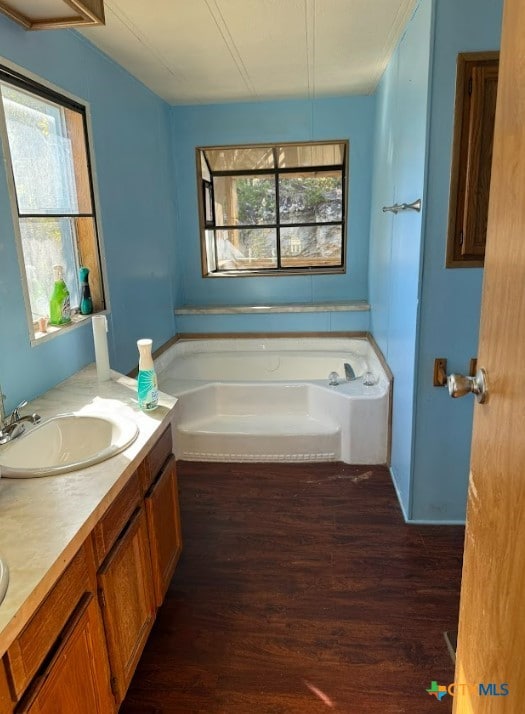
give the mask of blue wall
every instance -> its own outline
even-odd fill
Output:
[[[174,334],[172,274],[174,262],[173,232],[174,226],[168,106],[117,65],[72,31],[26,32],[6,18],[0,16],[0,56],[91,103],[93,144],[100,199],[100,222],[104,239],[111,308],[110,327],[110,359],[112,367],[127,372],[137,363],[135,339],[142,336],[152,337],[157,347]],[[36,396],[94,360],[91,322],[34,347],[30,346],[3,160],[0,172],[0,383],[8,397],[6,406],[10,408],[19,400]]]
[[[366,300],[368,296],[368,247],[370,203],[371,166],[375,97],[348,97],[326,99],[172,107],[172,122],[177,212],[176,249],[178,261],[176,271],[178,286],[177,305],[271,305],[281,303],[306,303]],[[348,236],[347,241],[347,272],[343,275],[331,275],[255,278],[203,278],[201,274],[200,240],[199,235],[195,151],[196,146],[310,140],[349,139],[350,143]],[[354,329],[368,329],[368,313],[308,314],[298,315],[272,315],[270,321],[259,316],[189,316],[178,318],[177,326],[180,331],[239,331],[268,329],[283,330]]]
[[[477,354],[482,275],[482,269],[445,269],[445,259],[455,90],[456,56],[458,52],[499,49],[503,0],[437,0],[435,12],[435,45],[433,58],[428,183],[425,229],[425,248],[419,343],[419,363],[417,385],[417,412],[412,510],[411,515],[414,520],[464,520],[469,468],[473,402],[470,397],[459,400],[449,399],[447,390],[431,387],[434,357],[448,357],[448,370],[466,373],[470,358]]]
[[[405,515],[409,518],[410,508],[416,366],[417,323],[421,272],[422,214],[413,212],[383,213],[382,206],[422,199],[425,207],[426,141],[427,137],[432,8],[430,2],[423,2],[415,12],[382,79],[378,90],[376,123],[370,242],[370,275],[371,329],[394,375],[391,472]]]
[[[448,357],[448,371],[467,371],[469,359],[477,353],[482,274],[481,269],[445,269],[445,263],[457,52],[498,49],[500,40],[502,0],[438,0],[422,0],[378,88],[370,248],[370,276],[371,328],[394,373],[392,476],[407,520],[439,523],[464,521],[469,467],[473,400],[450,400],[447,390],[432,387],[434,357]],[[422,224],[412,215],[384,216],[377,210],[381,204],[413,200],[421,194],[423,198]],[[425,88],[430,52],[429,97]]]
[[[0,55],[90,102],[111,308],[110,352],[112,366],[124,372],[136,364],[136,338],[151,335],[157,347],[178,331],[247,331],[372,330],[393,369],[395,382],[392,471],[405,514],[410,520],[451,521],[464,519],[472,418],[472,399],[450,400],[445,390],[431,387],[433,359],[438,356],[448,357],[450,370],[464,371],[477,348],[482,270],[444,269],[457,51],[498,49],[503,0],[422,0],[374,96],[170,108],[76,33],[69,31],[29,33],[0,17]],[[212,279],[201,278],[194,149],[197,145],[327,139],[350,139],[348,266],[347,275]],[[8,396],[8,406],[41,393],[94,359],[90,323],[33,348],[29,341],[3,162],[0,171],[0,383]],[[321,313],[178,316],[176,325],[172,306],[338,302],[370,299],[373,313]],[[382,214],[381,206],[422,196],[423,214]]]

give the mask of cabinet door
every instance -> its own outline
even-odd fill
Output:
[[[0,658],[0,714],[12,714],[13,708],[13,703],[8,683],[4,665],[4,663]]]
[[[63,634],[62,643],[43,674],[37,680],[25,699],[15,711],[22,713],[31,714],[109,714],[115,711],[115,702],[110,689],[110,678],[105,647],[104,636],[97,604],[92,595],[86,595],[80,603],[76,613]]]
[[[157,606],[161,606],[182,550],[182,539],[175,459],[172,455],[145,499],[151,550],[156,601]]]
[[[113,678],[113,687],[118,705],[122,701],[135,669],[154,621],[156,611],[154,597],[146,519],[145,512],[141,508],[130,521],[122,536],[117,541],[98,574],[99,593]]]
[[[486,239],[494,128],[498,79],[499,52],[478,52],[474,53],[459,53],[457,64],[455,119],[449,206],[449,221],[446,264],[448,268],[461,267],[483,267]]]

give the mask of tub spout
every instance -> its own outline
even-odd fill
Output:
[[[344,368],[346,381],[351,381],[356,379],[356,376],[354,370],[350,364],[348,363],[344,363]]]

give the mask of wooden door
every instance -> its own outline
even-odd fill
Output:
[[[109,714],[115,711],[115,704],[110,687],[109,670],[107,662],[104,638],[99,612],[94,598],[91,594],[85,598],[63,636],[63,642],[43,674],[38,678],[33,688],[16,712],[31,714]]]
[[[525,361],[525,4],[522,0],[505,0],[487,242],[478,364],[487,370],[490,390],[488,402],[475,408],[457,658],[455,682],[473,686],[455,688],[454,714],[521,714],[525,709],[525,393],[523,381]]]
[[[174,573],[182,548],[182,541],[177,480],[175,462],[175,458],[171,456],[145,500],[148,523],[156,601],[158,608],[162,604],[168,587]]]
[[[99,592],[108,648],[115,695],[118,705],[122,701],[132,677],[155,618],[155,607],[146,518],[142,509],[133,517],[121,538],[117,541],[98,574]]]

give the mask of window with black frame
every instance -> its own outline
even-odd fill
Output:
[[[80,319],[80,266],[89,274],[93,312],[106,309],[89,146],[86,106],[7,67],[0,67],[0,128],[8,170],[12,179],[15,232],[20,248],[22,280],[25,284],[31,337],[38,339],[44,336],[39,330],[39,321],[48,319],[55,277],[54,266],[62,266],[64,280],[69,290],[73,317]],[[56,333],[58,327],[49,330]]]
[[[348,141],[332,141],[328,142],[288,143],[272,145],[201,147],[197,149],[198,178],[200,191],[200,219],[203,275],[275,274],[344,272],[345,260]]]

